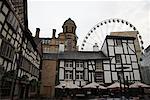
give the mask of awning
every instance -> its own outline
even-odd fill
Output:
[[[132,84],[128,87],[131,88],[140,88],[138,87],[146,88],[150,88],[150,86],[146,84],[140,82],[136,82]]]
[[[61,89],[65,88],[72,89],[81,88],[75,84],[74,84],[71,82],[64,82],[62,83],[58,84],[60,85],[55,86],[55,88],[60,88]]]
[[[98,88],[101,89],[107,89],[107,88],[101,85],[100,84]]]
[[[94,82],[88,84],[84,86],[82,87],[84,88],[95,88],[99,87],[99,84]]]
[[[111,85],[106,88],[120,88],[120,83],[118,82],[116,82]],[[121,84],[121,87],[124,88],[124,84]],[[125,87],[127,87],[126,84]]]

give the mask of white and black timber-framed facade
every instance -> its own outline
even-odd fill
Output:
[[[105,83],[111,83],[119,80],[119,78],[118,76],[122,77],[123,80],[127,80],[127,77],[129,82],[140,81],[141,81],[141,76],[140,67],[138,63],[138,59],[136,53],[134,41],[135,39],[134,37],[122,36],[114,36],[108,35],[110,36],[106,36],[106,38],[101,49],[101,50],[106,56],[110,58],[110,61],[105,62],[106,64],[105,63],[103,67],[104,69]]]
[[[120,36],[114,36],[108,35],[110,36],[106,36],[106,38],[101,49],[101,51],[97,52],[93,51],[89,52],[68,52],[60,53],[58,57],[59,61],[58,65],[59,67],[57,72],[59,72],[59,79],[58,77],[59,82],[66,81],[71,81],[75,84],[79,86],[82,86],[88,83],[95,82],[97,82],[101,84],[110,84],[116,81],[119,81],[119,75],[122,79],[123,80],[128,80],[128,82],[142,81],[141,80],[141,75],[135,48],[134,42],[135,38],[134,37]]]
[[[5,98],[6,99],[21,98],[25,98],[31,96],[31,94],[35,94],[37,91],[37,84],[40,77],[39,78],[40,73],[41,57],[37,49],[37,47],[34,41],[31,33],[29,29],[28,30],[27,19],[27,0],[3,0],[5,1],[0,1],[0,71],[0,97],[1,99]]]
[[[102,84],[110,84],[116,81],[119,81],[119,76],[125,81],[126,79],[130,83],[137,81],[141,81],[141,74],[136,53],[134,42],[135,38],[134,37],[122,36],[114,36],[108,35],[105,40],[101,49],[101,51],[90,51],[83,52],[79,51],[75,52],[62,52],[57,55],[57,57],[55,56],[58,60],[58,66],[57,70],[58,74],[57,76],[59,81],[58,83],[60,83],[64,81],[69,81],[79,86],[82,86],[88,84],[86,83],[96,82]]]
[[[58,83],[65,81],[69,81],[80,86],[86,85],[88,83],[94,82],[96,81],[97,83],[104,84],[104,76],[102,65],[104,61],[108,61],[109,59],[109,58],[105,56],[102,52],[85,51],[85,52],[80,51],[76,51],[72,52],[73,51],[67,52],[63,52],[56,54],[51,53],[47,54],[43,54],[43,59],[48,60],[57,59],[57,64],[56,73],[57,71],[56,78],[56,84],[60,84]]]

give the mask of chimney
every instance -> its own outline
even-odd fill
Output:
[[[57,29],[53,29],[52,39],[53,38],[55,38],[56,30]]]
[[[93,47],[93,51],[99,51],[99,47],[96,42],[95,45]]]
[[[40,28],[36,28],[36,33],[35,37],[39,38],[40,30]]]

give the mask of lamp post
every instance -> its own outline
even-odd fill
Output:
[[[121,76],[118,76],[120,85],[120,92],[121,94],[120,94],[122,98],[122,89],[121,83],[122,84],[121,80]]]
[[[98,88],[99,86],[97,84],[96,88],[96,92],[98,96],[99,94],[99,89]]]
[[[122,89],[121,82],[122,84],[121,80],[123,80],[124,88],[124,92],[125,90],[125,82],[124,73],[124,69],[128,69],[130,67],[126,67],[120,66],[122,67],[118,67],[115,69],[121,69],[121,70],[117,72],[121,72],[121,75],[118,76],[119,82],[120,80],[120,84],[121,96],[121,100],[122,98]]]
[[[128,76],[126,76],[126,80],[127,84],[126,82],[127,86],[127,92],[126,93],[128,99],[129,97],[129,87],[128,80]]]
[[[64,95],[65,93],[65,84],[62,85],[63,89],[63,96],[66,96]]]

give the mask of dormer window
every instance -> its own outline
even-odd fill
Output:
[[[121,40],[116,40],[115,43],[116,46],[121,46],[122,43]]]

